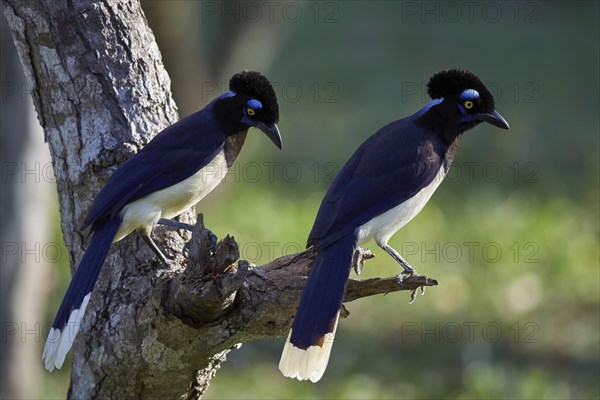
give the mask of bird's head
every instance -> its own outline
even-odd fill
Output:
[[[277,124],[279,117],[279,110],[276,96],[272,86],[266,77],[256,71],[243,71],[233,76],[229,83],[229,90],[218,99],[215,105],[215,110],[217,118],[221,124],[230,135],[254,126],[263,131],[276,146],[281,149],[282,145],[282,139]]]
[[[509,130],[509,123],[495,110],[494,99],[492,95],[480,79],[470,72],[462,69],[451,69],[438,72],[432,76],[427,86],[429,95],[433,99],[426,108],[444,119],[446,123],[457,127],[460,134],[482,122],[487,122],[497,127]]]

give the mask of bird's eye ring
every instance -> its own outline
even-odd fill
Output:
[[[472,101],[465,101],[464,103],[464,107],[467,109],[469,109],[473,108],[474,104]]]
[[[250,117],[251,116],[255,115],[255,110],[251,108],[247,108],[247,113]]]

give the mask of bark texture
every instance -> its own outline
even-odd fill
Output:
[[[188,234],[159,228],[155,232],[158,243],[174,261],[169,269],[160,265],[142,241],[133,234],[112,247],[93,294],[74,348],[73,370],[69,396],[73,398],[200,398],[229,351],[248,341],[287,334],[314,255],[310,251],[280,258],[260,268],[240,259],[237,243],[229,236],[217,244],[200,219],[193,230],[187,259],[180,250],[189,238]],[[153,135],[177,120],[176,108],[170,93],[170,80],[163,66],[160,53],[137,0],[58,0],[38,1],[2,0],[3,9],[12,32],[50,149],[58,187],[62,229],[70,254],[72,269],[76,266],[84,248],[87,233],[78,229],[94,197],[113,170],[151,139]],[[349,282],[346,301],[376,294],[438,284],[427,277],[411,277],[401,288],[393,278]],[[194,217],[184,213],[181,220],[194,222]]]

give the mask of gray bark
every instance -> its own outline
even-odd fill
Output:
[[[158,228],[155,233],[158,243],[174,261],[170,268],[162,267],[140,239],[132,235],[113,246],[96,286],[75,345],[70,398],[171,398],[175,397],[200,398],[229,351],[248,341],[287,334],[314,255],[310,251],[280,258],[260,267],[240,260],[236,241],[227,236],[212,253],[209,236],[200,219],[193,233],[188,260],[180,250],[189,238],[186,234]],[[178,118],[171,95],[169,78],[163,67],[161,57],[138,1],[132,0],[24,2],[20,0],[3,0],[3,8],[14,37],[51,153],[58,187],[62,229],[74,269],[82,254],[86,237],[79,227],[95,195],[112,171],[163,128]],[[346,301],[380,293],[411,289],[437,283],[425,277],[412,277],[401,288],[394,278],[349,282]],[[193,217],[186,213],[181,219],[193,222]]]

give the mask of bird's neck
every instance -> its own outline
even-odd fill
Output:
[[[460,137],[465,130],[461,130],[460,125],[450,119],[438,109],[431,109],[424,113],[420,112],[416,114],[416,121],[430,131],[436,134],[440,138],[442,143],[449,147],[458,139],[460,143]]]
[[[455,156],[459,149],[463,132],[458,129],[456,125],[449,124],[441,129],[436,130],[436,132],[440,141],[445,148],[444,163],[446,170],[450,168]]]
[[[241,111],[238,112],[239,105],[234,102],[231,97],[223,97],[223,96],[213,101],[211,105],[213,115],[220,128],[225,134],[226,137],[234,136],[245,129],[247,131],[247,126],[240,122],[242,116]]]
[[[225,141],[223,147],[228,168],[231,167],[239,154],[247,136],[248,126],[239,122],[240,116],[235,116],[236,104],[230,100],[232,96],[226,94],[214,100],[208,107],[213,116],[214,120],[225,136]]]
[[[225,141],[224,147],[224,151],[227,164],[228,168],[230,168],[239,154],[247,136],[248,128],[231,135],[228,135]]]
[[[447,171],[452,163],[460,145],[462,134],[464,132],[458,124],[452,121],[438,109],[431,108],[423,112],[416,114],[416,121],[431,132],[433,132],[438,139],[440,143],[445,150],[444,155],[444,165]]]
[[[447,171],[450,167],[454,159],[455,154],[457,153],[460,146],[461,138],[462,138],[462,134],[458,134],[458,135],[454,137],[454,138],[447,148],[445,155],[444,162],[445,160],[444,165]]]

